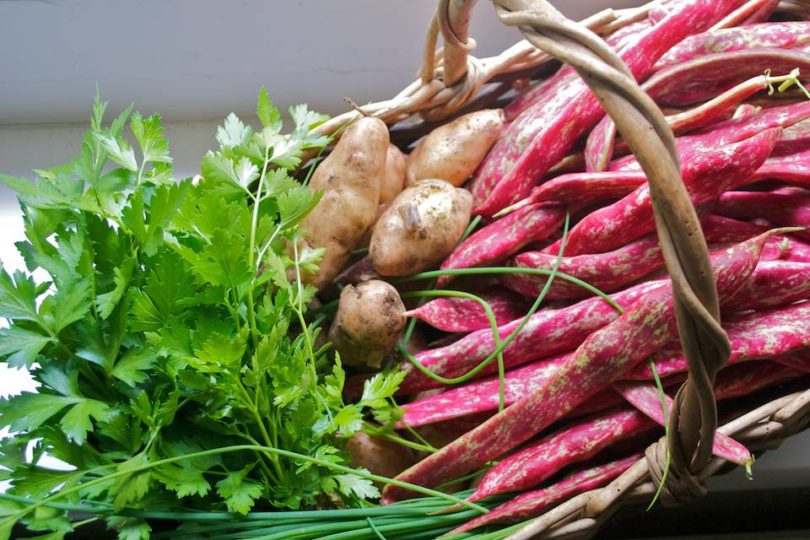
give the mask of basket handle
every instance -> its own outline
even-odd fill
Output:
[[[689,377],[678,392],[669,421],[670,431],[668,445],[674,476],[692,482],[711,459],[712,442],[717,425],[716,405],[713,390],[715,375],[727,361],[730,351],[728,339],[720,324],[719,302],[706,244],[697,215],[682,180],[674,136],[657,106],[641,89],[619,56],[598,36],[583,26],[566,18],[545,0],[493,0],[498,16],[505,25],[518,27],[528,41],[547,54],[573,66],[599,99],[642,166],[649,182],[657,230],[667,270],[671,278],[680,339],[689,365]],[[476,0],[440,0],[434,20],[445,38],[444,73],[461,78],[466,69],[469,15]]]
[[[407,127],[400,126],[392,130],[392,136],[401,134],[404,139],[412,140],[414,134],[425,134],[436,122],[441,122],[465,108],[496,99],[510,88],[513,80],[531,75],[538,67],[551,59],[524,39],[497,56],[478,59],[468,56],[475,43],[468,37],[469,19],[475,0],[442,0],[429,28],[419,77],[391,99],[358,106],[352,101],[353,109],[330,119],[313,130],[315,134],[339,137],[343,127],[362,116],[375,116],[392,126],[407,119]],[[648,15],[649,6],[616,10],[606,9],[583,20],[582,24],[602,34],[609,34]],[[445,47],[437,52],[436,45],[440,31],[445,41]],[[499,83],[485,92],[478,92],[488,83]]]
[[[443,38],[443,61],[444,65],[443,76],[443,83],[449,87],[454,85],[466,76],[468,69],[468,53],[475,48],[475,42],[469,39],[469,25],[472,12],[477,0],[440,0],[433,18],[426,42],[421,75],[423,82],[429,82],[434,76],[436,29],[440,30]]]

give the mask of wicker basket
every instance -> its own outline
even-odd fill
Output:
[[[667,453],[671,458],[671,469],[664,485],[664,503],[682,503],[706,493],[705,480],[727,462],[711,457],[711,444],[716,430],[734,436],[755,451],[777,448],[783,439],[810,425],[810,389],[782,395],[718,428],[713,386],[715,375],[727,361],[730,345],[719,323],[719,308],[705,241],[694,208],[682,183],[673,134],[655,103],[642,91],[620,58],[597,34],[605,36],[629,24],[647,17],[649,7],[603,11],[577,24],[567,19],[544,0],[493,0],[498,16],[504,24],[518,27],[526,38],[496,57],[478,59],[468,55],[475,45],[467,32],[475,0],[440,0],[428,32],[420,77],[392,99],[359,107],[318,127],[320,133],[334,134],[340,126],[362,114],[379,117],[392,127],[392,138],[405,146],[436,125],[468,111],[486,107],[520,83],[540,73],[556,59],[571,64],[599,98],[646,172],[652,193],[658,234],[667,269],[672,279],[680,338],[689,366],[689,377],[677,394],[669,425],[670,440],[662,439],[648,448],[645,456],[606,487],[583,493],[547,511],[510,538],[588,538],[621,506],[649,500],[660,482]],[[792,0],[781,2],[778,9],[802,17],[810,17],[810,2]],[[444,47],[436,50],[438,35],[443,37]]]

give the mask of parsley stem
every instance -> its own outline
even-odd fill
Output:
[[[293,309],[296,314],[301,326],[301,330],[307,350],[309,361],[308,365],[310,369],[313,383],[317,381],[316,359],[315,357],[312,337],[303,314],[304,310],[303,299],[303,287],[301,277],[300,261],[297,242],[293,242],[294,260],[294,264],[296,280],[297,296]],[[330,408],[323,398],[320,393],[316,391],[312,394],[322,405],[330,423],[333,423],[334,419]]]
[[[429,453],[434,453],[438,450],[431,445],[427,445],[405,439],[394,434],[385,432],[385,430],[373,427],[366,423],[364,430],[367,433],[376,437],[387,440],[417,451]]]
[[[91,517],[80,521],[76,521],[71,523],[71,526],[74,530],[95,522],[99,520],[99,518],[97,517]]]
[[[270,157],[270,147],[266,147],[264,154],[264,163],[261,169],[261,174],[258,183],[256,195],[254,201],[249,235],[248,266],[250,268],[254,267],[256,244],[256,237],[260,204]],[[247,292],[247,312],[254,348],[258,349],[259,338],[256,321],[253,295],[255,286],[255,277],[254,275]]]
[[[411,426],[407,422],[404,418],[400,418],[399,421],[411,435],[421,443],[427,447],[433,447],[424,437]],[[397,408],[399,407],[392,396],[390,399],[394,407]],[[435,447],[433,451],[436,451]]]
[[[489,509],[459,497],[421,486],[358,470],[334,463],[330,461],[286,450],[258,445],[234,445],[190,453],[180,456],[175,456],[117,471],[91,481],[63,488],[58,492],[38,501],[0,521],[0,529],[10,527],[20,519],[39,508],[47,506],[54,501],[80,491],[109,482],[114,479],[128,476],[157,467],[185,460],[242,451],[255,451],[307,462],[342,473],[355,475],[369,480],[392,485],[428,496],[438,497],[481,513],[488,513]]]
[[[293,242],[294,260],[295,273],[296,277],[297,296],[294,310],[296,313],[302,328],[301,328],[307,348],[307,352],[314,372],[315,357],[310,332],[303,315],[304,310],[303,301],[303,287],[301,277],[300,262],[297,242]]]
[[[269,467],[266,462],[267,457],[260,453],[261,452],[256,452],[257,456],[257,462],[259,466],[267,477],[277,483],[280,481],[277,479],[275,473]],[[243,433],[239,435],[250,443],[259,446],[263,446],[262,444],[248,433]]]
[[[265,445],[271,447],[275,446],[268,432],[263,419],[258,410],[253,404],[249,393],[237,378],[237,388],[243,393],[246,406],[249,410],[255,421],[258,427]],[[275,471],[275,475],[271,474],[269,478],[274,478],[278,481],[285,476],[279,462],[277,455],[269,455],[268,458],[271,462]],[[252,437],[249,437],[251,441],[256,442]]]
[[[263,419],[256,409],[253,409],[252,412],[261,432],[261,433],[266,445],[270,446],[274,443],[267,430]],[[281,467],[277,456],[273,455],[269,456],[275,470],[277,477],[280,481],[284,476],[284,473]]]

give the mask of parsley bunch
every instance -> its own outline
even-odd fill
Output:
[[[205,155],[198,178],[175,180],[169,150],[158,116],[145,117],[128,109],[104,126],[105,104],[97,97],[80,156],[65,165],[37,172],[36,182],[0,175],[19,195],[27,239],[17,245],[29,271],[10,274],[0,269],[0,313],[11,325],[0,331],[0,355],[10,366],[29,369],[40,387],[36,393],[25,393],[0,401],[0,422],[14,433],[0,442],[0,473],[11,482],[10,497],[0,502],[0,537],[7,537],[17,520],[36,530],[67,532],[74,527],[66,512],[52,505],[24,503],[19,499],[91,503],[109,509],[218,509],[246,513],[256,504],[278,508],[353,505],[379,494],[363,471],[347,472],[342,440],[361,429],[366,413],[382,419],[391,414],[390,399],[402,375],[378,375],[368,383],[358,404],[343,402],[344,371],[317,340],[321,322],[306,312],[316,290],[300,281],[301,270],[314,270],[322,253],[297,247],[298,225],[320,199],[292,176],[306,152],[321,150],[329,141],[311,131],[326,118],[301,106],[291,108],[293,131],[283,134],[281,115],[262,89],[256,110],[262,127],[255,131],[231,114],[217,132],[218,150]],[[139,517],[108,518],[122,538],[148,538],[150,526]],[[72,470],[54,470],[39,464],[46,452],[72,466]],[[44,270],[50,279],[37,283],[29,272]],[[260,448],[282,449],[285,455]]]

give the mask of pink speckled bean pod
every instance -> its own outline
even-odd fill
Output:
[[[762,389],[791,380],[802,376],[802,371],[770,360],[750,362],[744,365],[736,365],[723,368],[718,374],[715,386],[715,394],[718,400],[725,400],[750,395]]]
[[[788,128],[810,117],[810,101],[767,109],[751,114],[753,109],[745,108],[745,114],[713,125],[709,131],[679,137],[676,142],[682,165],[697,156],[704,156],[720,147],[743,141],[771,128]],[[609,169],[613,171],[640,171],[640,165],[634,156],[627,156],[612,162]]]
[[[628,440],[641,435],[656,427],[656,423],[641,412],[634,408],[625,406],[591,418],[587,418],[574,424],[553,432],[536,442],[505,458],[486,473],[468,500],[474,502],[496,494],[526,490],[537,486],[567,466],[589,460],[619,440]]]
[[[805,139],[805,144],[809,138],[810,140],[810,120],[805,120],[796,123],[785,129],[783,132],[782,140],[777,145],[777,149],[779,149],[781,144],[787,141],[795,141]],[[791,150],[790,153],[796,150]]]
[[[534,188],[528,198],[528,202],[532,203],[545,202],[556,202],[577,205],[585,204],[597,201],[601,199],[624,196],[646,183],[646,177],[642,171],[618,171],[614,172],[580,173],[565,174],[552,179]]]
[[[507,122],[512,122],[527,110],[552,99],[555,93],[559,91],[578,77],[574,69],[565,64],[547,79],[519,94],[508,104],[503,109]]]
[[[499,378],[493,377],[449,389],[441,393],[414,401],[403,406],[402,424],[396,427],[400,428],[405,424],[415,427],[440,422],[481,412],[498,409],[499,389]],[[526,395],[547,381],[569,357],[571,353],[543,360],[509,371],[505,376],[504,396],[506,405],[516,402],[521,396]]]
[[[771,152],[779,136],[780,128],[771,128],[738,143],[713,148],[694,156],[682,165],[683,182],[694,205],[714,199],[727,190],[745,183],[761,165]],[[570,230],[565,252],[568,256],[586,253],[598,253],[615,249],[653,231],[655,227],[649,185],[644,185],[616,203],[592,212]],[[552,254],[559,250],[559,242],[556,242],[542,251]]]
[[[779,0],[748,0],[738,8],[713,26],[711,30],[717,30],[731,27],[757,23],[768,19],[774,12]]]
[[[796,371],[805,374],[810,374],[810,352],[805,352],[793,355],[781,356],[773,359],[774,361],[779,363]]]
[[[714,210],[718,214],[730,217],[743,219],[758,218],[766,219],[772,223],[780,226],[803,227],[810,229],[810,196],[800,196],[769,192],[726,192],[721,196]],[[810,239],[810,231],[806,230],[792,234],[805,239]]]
[[[570,151],[576,140],[600,120],[604,112],[595,96],[581,79],[576,78],[556,88],[552,98],[527,109],[509,125],[482,164],[471,185],[477,214],[490,215],[527,196],[533,184]],[[737,5],[737,0],[695,0],[676,6],[660,21],[645,31],[637,32],[619,54],[636,79],[645,79],[651,72],[654,63],[668,50],[687,36],[708,28],[732,10]]]
[[[655,71],[685,62],[704,55],[751,49],[769,48],[786,49],[810,43],[810,22],[804,21],[795,22],[775,22],[717,30],[712,30],[688,37],[665,54],[655,65]]]
[[[621,474],[641,458],[642,454],[635,454],[592,468],[571,473],[558,482],[538,490],[523,493],[493,509],[488,513],[469,521],[450,532],[455,534],[464,532],[490,524],[519,521],[538,515],[544,510],[577,494],[603,486]]]
[[[764,358],[772,358],[810,349],[810,332],[808,332],[808,321],[810,321],[810,301],[763,311],[758,311],[727,318],[723,325],[727,332],[731,345],[731,355],[728,362],[729,365],[749,360]],[[656,369],[663,378],[687,371],[687,363],[679,349],[657,353],[654,358]],[[653,375],[649,365],[641,364],[627,374],[626,379],[651,381]]]
[[[442,270],[484,266],[508,258],[529,243],[546,239],[558,230],[565,218],[565,209],[559,205],[549,204],[533,204],[524,207],[478,230],[457,246],[441,265]],[[441,276],[436,283],[441,288],[452,280],[452,276]]]
[[[614,384],[614,388],[631,404],[658,424],[663,426],[666,422],[657,388],[652,384],[644,383],[620,382]],[[719,432],[715,434],[713,446],[713,454],[730,462],[740,465],[745,465],[753,462],[753,457],[745,446],[729,437]],[[667,404],[667,411],[671,412],[673,407],[673,401],[669,396],[665,396]]]
[[[573,68],[568,65],[563,65],[556,73],[547,79],[519,94],[504,108],[506,119],[510,122],[528,109],[536,106],[540,103],[547,101],[555,95],[566,83],[579,77]],[[643,20],[631,24],[617,31],[607,39],[607,43],[617,50],[621,50],[628,42],[632,42],[638,33],[645,30],[649,30],[650,24],[648,20]]]
[[[784,155],[769,157],[758,170],[754,176],[754,180],[760,180],[773,179],[781,181],[794,186],[805,187],[810,188],[810,148],[800,152]]]
[[[563,175],[535,189],[528,200],[528,204],[473,233],[450,254],[440,267],[444,270],[483,266],[503,260],[516,253],[527,244],[546,239],[558,230],[564,219],[564,211],[561,207],[549,203],[567,203],[577,207],[605,198],[611,198],[625,195],[646,182],[646,178],[641,171],[627,172],[609,172],[596,174],[574,173]],[[438,286],[443,286],[453,278],[444,276],[438,279]]]
[[[810,68],[810,56],[797,49],[790,50],[776,49],[756,49],[710,54],[671,66],[659,71],[641,86],[659,105],[677,107],[689,106],[709,100],[748,79],[760,75],[768,69],[774,74],[789,73],[792,69],[799,68],[803,73]]]
[[[673,131],[677,135],[708,125],[728,114],[730,110],[751,96],[768,88],[767,81],[764,76],[757,76],[739,84],[708,101],[690,110],[666,117],[668,122]],[[615,141],[615,125],[610,117],[606,116],[592,131],[587,140],[586,147],[584,153],[587,171],[592,172],[605,170],[613,156]]]
[[[415,400],[403,406],[403,422],[397,425],[398,430],[406,425],[417,426],[437,423],[487,412],[495,412],[499,405],[499,380],[496,376],[486,379],[472,382],[432,395]],[[540,360],[528,365],[517,368],[505,374],[505,404],[510,405],[549,379],[570,354]],[[623,402],[615,393],[606,390],[593,397],[565,417],[569,419],[579,418],[609,409]],[[684,379],[680,374],[666,380],[665,384],[674,384]]]
[[[616,310],[601,298],[595,297],[564,308],[541,310],[530,317],[528,322],[512,342],[503,352],[505,367],[510,368],[541,358],[573,350],[594,331],[615,319],[619,316]],[[464,374],[488,357],[496,347],[491,330],[487,328],[472,333],[444,347],[419,352],[415,357],[423,366],[444,377],[456,377]],[[398,390],[398,394],[405,395],[428,389],[442,387],[439,383],[421,373],[409,363],[404,363],[402,367],[408,374]],[[612,296],[618,305],[626,308],[652,290],[664,286],[663,282],[644,283]],[[521,320],[515,320],[499,328],[500,337],[504,339],[521,324]],[[494,361],[487,369],[482,370],[481,375],[493,373],[496,369]]]
[[[781,260],[787,262],[802,263],[806,263],[810,262],[810,244],[790,236],[783,236],[770,239],[763,250],[762,257],[762,261],[776,261]]]
[[[562,428],[525,447],[501,461],[486,473],[468,500],[477,501],[496,494],[523,490],[534,487],[555,474],[566,466],[588,460],[618,441],[633,438],[653,429],[656,424],[663,425],[663,417],[657,387],[649,383],[619,382],[613,386],[633,407],[622,407]],[[800,376],[796,370],[770,363],[761,362],[747,367],[746,371],[722,370],[716,385],[716,399],[726,399],[752,393],[762,388]],[[738,443],[718,434],[715,454],[741,464],[746,463],[751,457],[747,450]]]
[[[457,333],[463,333],[490,328],[490,323],[481,305],[475,301],[463,298],[450,297],[436,299],[405,313],[406,316],[416,318],[444,332]],[[498,326],[506,324],[523,316],[528,310],[529,306],[526,299],[500,287],[495,287],[476,294],[491,305]]]
[[[727,242],[737,243],[766,232],[770,229],[767,226],[746,221],[737,220],[732,218],[711,214],[700,219],[704,235],[711,238],[710,242],[720,243]]]
[[[564,257],[560,260],[559,271],[572,275],[605,292],[611,292],[629,284],[659,268],[663,263],[657,237],[653,235],[635,241],[610,252],[595,254],[586,254],[570,257]],[[544,276],[509,275],[501,278],[504,285],[527,296],[536,296],[544,286],[546,280]],[[557,259],[556,256],[536,251],[520,253],[513,260],[515,266],[538,269],[552,269]],[[584,298],[592,295],[589,291],[565,281],[555,280],[545,297],[551,300]]]
[[[761,261],[757,268],[752,279],[735,295],[727,300],[724,304],[723,309],[729,312],[752,309],[759,310],[783,306],[803,300],[810,299],[810,265],[808,261],[798,262],[791,260],[778,261]]]
[[[644,295],[615,320],[590,335],[547,382],[463,436],[398,475],[397,479],[425,486],[434,486],[467,473],[523,443],[625,374],[663,345],[677,336],[671,287],[667,284]],[[763,235],[723,251],[712,258],[715,279],[720,298],[725,298],[735,293],[752,275],[767,236]],[[383,491],[383,500],[389,502],[411,496],[407,490],[389,484]]]
[[[704,234],[709,243],[736,243],[758,235],[768,230],[768,226],[716,215],[707,215],[701,221]],[[761,255],[761,261],[782,261],[796,263],[810,263],[810,245],[792,236],[774,236],[769,238]],[[756,276],[756,286],[751,286],[766,291],[767,281],[759,282],[760,268],[758,268]],[[770,288],[776,290],[783,283],[790,283],[786,270],[785,277],[787,281],[783,282],[782,275]],[[778,295],[774,296],[771,291],[762,296],[778,299]],[[793,287],[788,287],[783,290],[788,294],[792,294]],[[769,304],[770,307],[779,304]]]

